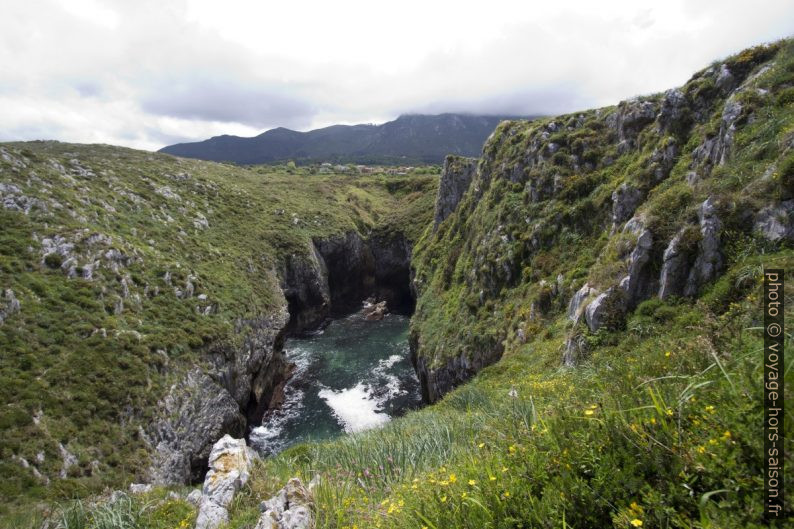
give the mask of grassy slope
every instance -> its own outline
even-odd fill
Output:
[[[37,201],[27,214],[0,207],[0,289],[12,289],[22,306],[0,326],[0,451],[0,494],[2,507],[36,498],[54,499],[82,495],[137,478],[148,462],[138,427],[154,416],[157,400],[183,368],[200,360],[203,348],[216,341],[241,339],[233,333],[233,318],[267,313],[279,303],[276,272],[282,254],[305,251],[308,239],[355,229],[365,233],[372,229],[418,231],[410,223],[426,224],[431,219],[436,176],[365,176],[286,174],[265,167],[245,169],[113,147],[37,143],[1,144],[5,157],[0,162],[0,182],[17,187],[3,192]],[[54,256],[44,263],[40,240],[58,235],[74,243],[80,272],[94,254],[102,264],[90,280],[68,277]],[[65,479],[58,479],[62,464],[59,442],[78,459]],[[103,254],[114,248],[131,259],[115,271]],[[185,289],[189,274],[195,290],[193,297],[179,299],[174,289]],[[113,242],[89,243],[89,235],[106,234]],[[44,478],[23,467],[16,457],[25,458]],[[198,315],[197,307],[213,306],[210,315]],[[409,212],[404,218],[394,218],[393,211]],[[123,310],[117,314],[118,300],[123,299]]]

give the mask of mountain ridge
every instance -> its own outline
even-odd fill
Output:
[[[506,115],[485,115],[446,113],[437,115],[415,114],[403,114],[394,120],[380,124],[333,125],[304,132],[281,127],[274,128],[252,137],[225,135],[216,136],[203,141],[182,143],[163,147],[159,152],[210,161],[229,162],[243,165],[282,162],[293,160],[299,163],[323,162],[389,164],[440,164],[446,155],[478,156],[483,143],[501,121],[517,117]]]

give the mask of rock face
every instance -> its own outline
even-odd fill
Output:
[[[235,495],[249,479],[249,473],[252,461],[252,455],[243,439],[235,439],[228,435],[224,435],[213,447],[209,457],[209,470],[206,475],[203,487],[195,529],[214,529],[228,521],[228,507]]]
[[[485,367],[494,363],[501,357],[502,351],[499,344],[479,349],[477,353],[470,356],[464,353],[459,354],[448,360],[442,366],[430,366],[427,359],[417,354],[419,350],[418,336],[412,333],[410,341],[411,360],[420,382],[423,400],[427,403],[432,403],[437,401],[445,394],[469,379]]]
[[[718,216],[714,200],[710,197],[701,204],[698,210],[698,216],[700,228],[700,239],[697,256],[691,270],[683,293],[688,296],[693,296],[697,294],[702,286],[716,278],[717,274],[722,271],[724,264],[722,253],[720,234],[722,224]]]
[[[304,486],[298,478],[292,478],[275,496],[263,502],[260,506],[262,514],[254,529],[311,529],[314,523],[313,512],[313,501],[311,491]]]
[[[789,200],[783,202],[778,205],[771,205],[762,209],[755,218],[754,230],[767,240],[771,242],[794,241],[794,200]]]
[[[467,158],[449,155],[445,158],[435,205],[434,230],[454,211],[465,193],[469,188],[477,168],[478,159]]]
[[[613,203],[612,212],[612,231],[614,232],[618,226],[630,218],[643,199],[643,193],[637,189],[624,183],[617,190],[612,193],[612,199]]]
[[[150,445],[156,448],[151,469],[151,481],[161,484],[182,484],[200,480],[205,470],[212,445],[226,433],[238,437],[244,435],[247,422],[261,416],[268,407],[276,387],[286,375],[288,368],[281,347],[289,316],[285,307],[266,318],[238,322],[238,333],[242,338],[240,347],[217,346],[207,355],[214,368],[207,373],[195,369],[171,388],[163,403],[163,418],[153,424],[148,435]]]

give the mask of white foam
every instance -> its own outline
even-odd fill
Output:
[[[319,395],[331,408],[334,414],[341,422],[345,431],[349,433],[361,431],[385,424],[391,419],[386,413],[378,412],[379,402],[371,397],[369,388],[361,383],[351,388],[339,391],[334,391],[328,388],[320,390]]]

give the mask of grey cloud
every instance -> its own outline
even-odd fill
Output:
[[[561,84],[542,88],[536,87],[523,87],[484,97],[476,97],[459,101],[442,100],[436,101],[416,109],[405,109],[407,110],[428,113],[458,112],[497,115],[514,115],[518,116],[559,114],[592,107],[594,102],[574,87],[566,84]]]
[[[141,108],[145,111],[153,114],[186,119],[227,122],[236,122],[255,127],[277,126],[304,127],[310,124],[316,112],[315,106],[303,99],[290,94],[285,87],[264,85],[254,82],[247,84],[234,80],[188,77],[182,79],[161,81],[154,84],[141,99]]]

